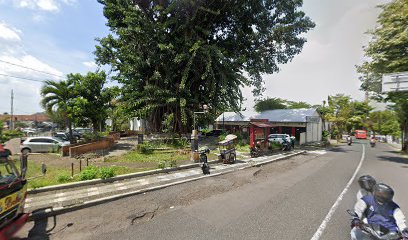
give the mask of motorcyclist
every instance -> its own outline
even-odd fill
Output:
[[[352,139],[350,135],[348,135],[346,139],[349,146],[350,144],[351,146],[352,140]]]
[[[373,187],[375,186],[376,182],[376,181],[372,176],[368,175],[362,175],[358,180],[358,181],[360,188],[358,192],[357,193],[357,201],[363,197],[367,195],[369,195],[373,194]]]
[[[370,140],[370,144],[373,148],[375,146],[376,142],[375,136],[374,138],[373,136]]]
[[[368,234],[361,230],[362,220],[363,218],[367,218],[368,224],[372,225],[376,225],[387,232],[399,232],[404,240],[408,240],[408,229],[406,223],[405,217],[398,205],[393,200],[394,192],[392,188],[385,184],[379,183],[374,186],[373,191],[373,195],[369,194],[359,199],[355,205],[354,210],[358,217],[352,219],[351,228],[352,226],[351,235],[351,240],[370,240],[371,238]]]

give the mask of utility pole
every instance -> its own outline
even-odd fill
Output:
[[[13,112],[13,101],[14,97],[13,88],[11,91],[11,111],[10,126],[10,130],[14,130],[14,126],[13,117],[14,119]]]

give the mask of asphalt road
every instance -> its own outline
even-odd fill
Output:
[[[373,149],[365,142],[357,142],[350,146],[341,146],[328,151],[325,155],[320,152],[306,154],[257,168],[244,170],[221,176],[205,179],[119,200],[28,224],[24,228],[19,234],[17,238],[43,239],[219,239],[311,239],[352,177],[362,158],[363,151],[365,147],[365,158],[357,177],[366,174],[372,175],[379,181],[391,185],[396,192],[395,199],[407,216],[408,205],[408,189],[405,185],[408,181],[408,159],[400,157],[392,148],[385,144],[379,144]],[[353,207],[358,186],[356,179],[344,195],[330,219],[326,219],[326,224],[319,239],[337,240],[349,238],[349,217],[345,211]]]

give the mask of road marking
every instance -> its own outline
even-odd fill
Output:
[[[351,178],[344,189],[338,197],[336,201],[333,205],[323,221],[311,239],[312,240],[319,240],[331,218],[334,213],[338,207],[344,196],[353,182],[363,163],[365,158],[365,146],[366,145],[362,144],[363,150],[360,162]]]

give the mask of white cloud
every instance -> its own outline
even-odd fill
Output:
[[[57,11],[59,10],[56,4],[53,0],[40,0],[36,2],[38,3],[37,4],[40,9],[47,11]]]
[[[5,103],[0,106],[0,111],[10,111],[6,109],[9,102],[10,96],[10,92],[13,88],[15,95],[14,105],[17,113],[32,112],[36,112],[41,111],[40,102],[41,98],[40,94],[41,82],[19,79],[24,78],[38,80],[47,80],[45,79],[57,80],[61,79],[55,75],[62,76],[62,72],[42,61],[36,57],[27,53],[23,44],[23,39],[19,38],[17,42],[15,35],[14,37],[14,41],[5,41],[0,37],[0,75],[0,98],[0,102]],[[4,25],[8,29],[12,29],[17,36],[22,35],[22,32],[11,27],[4,23],[0,24],[0,32],[3,33]],[[54,75],[42,73],[38,71],[50,73]],[[17,65],[25,66],[26,68],[18,66]],[[32,69],[38,70],[39,71],[30,70]]]
[[[3,39],[7,41],[21,41],[21,39],[19,35],[19,32],[21,35],[21,31],[14,28],[12,28],[8,26],[3,22],[0,22],[0,39]]]
[[[355,66],[361,63],[364,57],[362,47],[367,44],[369,37],[365,32],[375,27],[379,9],[375,6],[388,0],[363,1],[345,0],[340,1],[334,0],[323,1],[319,0],[304,0],[304,10],[316,23],[316,28],[305,34],[308,41],[299,55],[294,58],[292,62],[280,66],[280,72],[272,75],[263,75],[266,90],[264,94],[265,97],[278,97],[298,101],[304,101],[314,104],[319,104],[330,95],[344,93],[356,99],[363,99],[364,93],[359,90],[360,84]],[[246,108],[253,108],[253,97],[249,95],[250,89],[246,88],[242,91],[248,99],[245,103]]]
[[[91,69],[97,68],[97,64],[96,66],[95,62],[91,61],[85,61],[87,62],[83,62],[83,66],[84,65],[89,68],[93,68]]]
[[[34,14],[32,18],[34,22],[38,23],[43,22],[45,21],[46,17],[44,15],[38,14]]]
[[[60,9],[62,5],[73,5],[78,0],[13,0],[14,6],[18,7],[19,8],[25,8],[50,12],[58,12]]]

